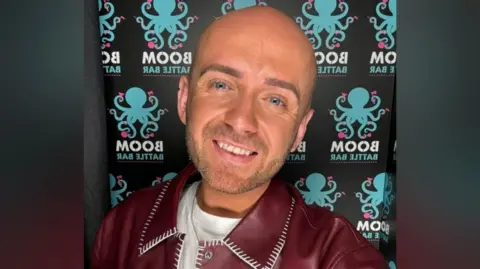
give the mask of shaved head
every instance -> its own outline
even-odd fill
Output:
[[[191,83],[198,75],[199,69],[197,64],[202,58],[202,54],[208,54],[209,49],[217,49],[219,43],[221,44],[226,35],[242,35],[244,40],[251,42],[252,50],[260,50],[264,40],[268,38],[275,47],[275,40],[278,45],[291,52],[280,56],[286,58],[297,58],[304,63],[304,68],[310,83],[309,86],[310,90],[307,94],[307,105],[304,112],[307,112],[310,107],[312,94],[316,80],[316,62],[312,45],[303,32],[293,19],[276,9],[264,6],[255,6],[228,13],[218,18],[205,29],[201,36],[194,53],[191,69],[189,76]],[[270,49],[272,46],[265,46],[264,49]],[[212,44],[213,42],[215,46],[208,46]]]
[[[271,179],[282,167],[290,150],[294,151],[302,141],[313,112],[310,108],[310,104],[316,76],[316,65],[312,46],[305,35],[293,20],[281,12],[270,7],[261,7],[257,6],[234,11],[215,20],[203,33],[196,49],[189,77],[182,77],[179,82],[178,109],[180,118],[186,126],[186,137],[187,147],[193,162],[202,174],[204,180],[210,188],[220,192],[232,194],[248,193],[265,187]]]

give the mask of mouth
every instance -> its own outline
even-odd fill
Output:
[[[235,163],[240,164],[244,164],[249,162],[253,160],[259,153],[250,148],[244,147],[237,145],[233,145],[229,143],[217,140],[212,140],[215,149],[219,152],[223,159]]]

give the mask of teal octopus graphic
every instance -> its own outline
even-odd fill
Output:
[[[378,3],[376,7],[376,13],[379,18],[384,21],[380,24],[377,23],[377,17],[370,17],[369,20],[373,25],[375,30],[377,30],[375,37],[378,42],[378,46],[381,50],[384,48],[390,50],[395,46],[395,39],[394,34],[397,28],[396,21],[396,10],[397,0],[382,0],[382,2]],[[388,8],[392,14],[390,15],[386,14],[381,11],[386,10],[388,2]]]
[[[346,37],[345,31],[346,31],[351,23],[358,19],[356,16],[352,17],[351,16],[347,17],[349,10],[348,4],[340,0],[337,6],[337,0],[315,0],[313,6],[312,4],[313,0],[309,0],[302,5],[302,15],[309,20],[305,25],[302,17],[296,17],[296,21],[307,36],[314,34],[309,39],[314,49],[317,50],[321,48],[323,44],[322,37],[319,35],[324,31],[328,34],[325,41],[325,46],[330,50],[340,47],[340,43],[344,41]],[[315,11],[318,15],[312,14],[308,12],[314,7]],[[342,12],[336,15],[333,14],[338,7]],[[342,24],[341,20],[346,19],[345,24]]]
[[[235,10],[239,10],[244,8],[256,6],[267,6],[267,5],[264,1],[260,0],[258,0],[258,4],[256,0],[228,0],[224,3],[223,3],[221,7],[222,13],[224,15],[231,11]]]
[[[118,17],[114,17],[115,10],[114,5],[106,0],[102,6],[102,0],[98,0],[98,10],[101,14],[103,6],[108,13],[103,15],[99,15],[99,20],[100,34],[102,45],[102,49],[108,48],[111,46],[111,42],[115,39],[115,35],[113,31],[117,28],[117,24],[122,20],[126,19],[122,16]],[[113,23],[109,23],[109,19],[113,19]]]
[[[388,264],[389,268],[392,269],[396,269],[396,265],[395,264],[393,261],[390,261]]]
[[[325,178],[322,174],[318,173],[313,173],[308,175],[306,179],[302,178],[294,184],[299,191],[302,195],[306,204],[310,205],[312,204],[316,204],[321,207],[325,207],[332,211],[334,210],[334,204],[341,196],[346,194],[343,192],[338,192],[334,193],[337,188],[337,184],[331,177]],[[327,184],[329,188],[327,190],[323,190]],[[303,190],[304,185],[306,185],[307,190]],[[333,199],[331,196],[333,193]]]
[[[387,185],[384,191],[383,209],[383,213],[386,217],[387,216],[390,214],[390,208],[395,197],[393,193],[393,183],[390,176],[389,177],[387,173],[386,178]]]
[[[120,175],[116,177],[114,175],[110,174],[109,175],[110,192],[111,202],[111,207],[114,207],[124,200],[123,195],[122,197],[123,192],[127,198],[131,193],[132,192],[128,192],[126,194],[125,192],[127,189],[127,184],[125,180],[124,181],[121,175]],[[116,189],[118,184],[119,188],[120,186],[120,189]]]
[[[355,135],[354,126],[356,122],[360,125],[357,130],[357,135],[360,139],[364,139],[367,137],[371,137],[372,133],[377,130],[377,123],[382,115],[383,115],[390,110],[388,108],[379,110],[377,116],[374,115],[374,111],[378,109],[381,104],[381,100],[376,91],[371,92],[372,97],[365,88],[360,87],[356,87],[349,92],[348,95],[344,93],[336,99],[336,108],[340,111],[340,115],[337,115],[337,110],[335,109],[329,110],[330,115],[332,115],[337,123],[335,128],[338,133],[338,137],[341,139],[350,139]],[[371,107],[365,107],[370,99],[373,104]],[[347,100],[350,107],[343,106],[343,105]]]
[[[158,131],[158,122],[163,114],[169,110],[165,109],[158,109],[155,117],[154,112],[158,107],[159,102],[157,97],[153,95],[153,91],[148,91],[148,100],[152,105],[148,107],[144,107],[147,103],[147,95],[143,89],[136,87],[132,87],[127,90],[125,94],[121,92],[116,96],[114,98],[115,109],[110,109],[110,112],[118,123],[117,127],[123,138],[135,138],[137,135],[137,128],[133,125],[137,122],[141,123],[140,134],[141,136],[146,139],[154,136],[154,132]],[[125,100],[128,106],[125,106],[121,104]],[[117,109],[122,113],[118,116],[116,109]]]
[[[147,42],[147,46],[151,49],[161,49],[165,46],[165,41],[161,34],[166,30],[168,33],[168,45],[171,49],[175,50],[183,47],[183,42],[187,41],[187,35],[186,31],[195,20],[199,20],[197,16],[193,16],[187,17],[188,9],[188,5],[180,0],[177,5],[175,0],[153,0],[153,8],[156,14],[153,14],[148,11],[152,9],[152,0],[148,0],[141,5],[141,10],[144,17],[150,21],[146,25],[143,17],[135,17],[137,23],[140,23],[142,28],[146,31],[144,37]],[[177,6],[182,12],[179,14],[173,14]],[[184,24],[180,21],[186,17],[186,23]]]
[[[158,184],[166,182],[170,180],[171,180],[177,176],[177,173],[171,172],[168,173],[162,177],[158,177],[153,181],[152,182],[152,186],[154,186]]]
[[[355,193],[355,196],[361,200],[359,201],[363,204],[361,210],[364,214],[364,219],[376,219],[379,215],[379,211],[378,207],[385,202],[385,195],[391,193],[392,186],[390,181],[390,189],[385,189],[386,182],[388,177],[386,173],[381,173],[373,178],[373,184],[374,188],[370,189],[372,182],[372,178],[367,178],[367,180],[362,183],[362,192]],[[366,197],[362,197],[365,192]]]

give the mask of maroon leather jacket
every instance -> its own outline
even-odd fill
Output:
[[[269,187],[254,207],[225,239],[212,242],[200,242],[201,248],[197,261],[198,268],[213,269],[225,268],[232,269],[245,269],[249,268],[270,269],[388,269],[387,265],[383,257],[345,218],[335,216],[324,208],[307,206],[298,191],[280,179],[273,179]],[[129,198],[108,212],[97,235],[93,253],[93,269],[171,269],[178,268],[179,257],[182,253],[182,246],[185,235],[178,232],[176,227],[177,207],[183,190],[187,181],[197,171],[193,165],[189,165],[174,179],[156,186],[134,192]]]

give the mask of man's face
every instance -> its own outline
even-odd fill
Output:
[[[207,183],[219,191],[234,194],[246,192],[266,183],[275,175],[282,166],[289,151],[295,150],[303,138],[306,126],[313,112],[305,113],[311,82],[306,69],[305,56],[294,49],[294,42],[290,43],[272,35],[269,39],[256,39],[253,32],[231,35],[229,29],[218,29],[207,39],[199,54],[192,80],[188,81],[185,77],[181,79],[179,95],[179,116],[186,125],[187,147],[194,163]]]

